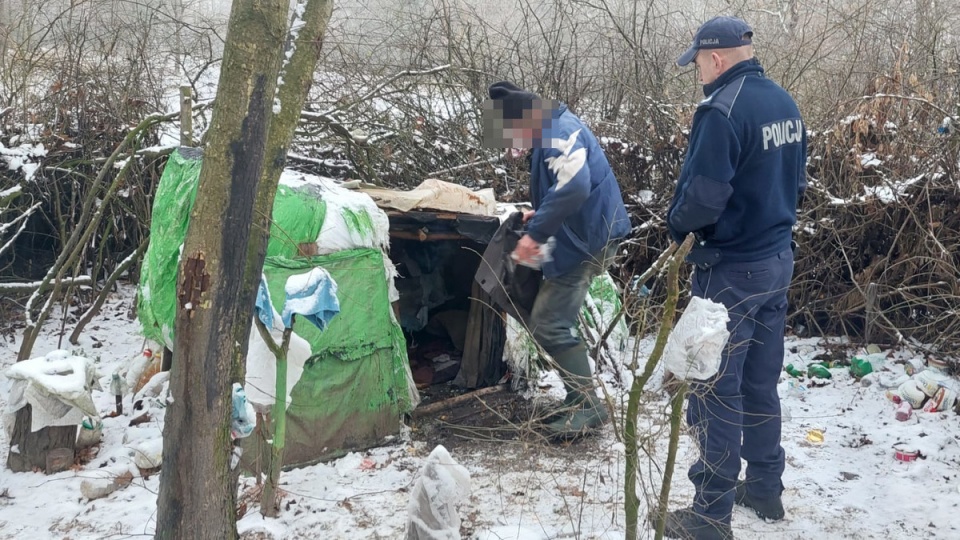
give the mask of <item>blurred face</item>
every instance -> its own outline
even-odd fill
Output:
[[[514,148],[532,148],[537,145],[541,141],[544,124],[544,115],[545,111],[539,107],[524,110],[522,118],[513,120],[509,122],[509,126],[505,134],[507,138],[511,143]]]
[[[709,84],[713,82],[722,74],[724,65],[724,58],[713,50],[707,49],[699,50],[695,58],[695,62],[700,84]]]
[[[528,107],[523,108],[520,112],[520,118],[504,118],[502,103],[494,100],[485,100],[482,118],[483,126],[483,145],[488,148],[513,149],[529,149],[542,147],[553,135],[553,118],[557,113],[560,103],[554,100],[542,100],[537,99]]]

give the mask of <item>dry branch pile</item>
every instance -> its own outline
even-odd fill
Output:
[[[893,345],[906,343],[934,350],[941,356],[951,356],[960,346],[960,253],[960,144],[960,132],[941,128],[944,118],[960,113],[943,110],[915,79],[895,75],[875,81],[874,94],[850,101],[826,130],[810,132],[808,187],[794,235],[800,244],[790,296],[789,324],[798,335],[841,335]],[[620,177],[635,226],[621,274],[625,278],[642,272],[667,245],[667,235],[663,220],[682,158],[680,150],[663,141],[628,153],[607,143],[608,154],[621,170]],[[626,164],[635,152],[648,156],[644,161],[660,167]],[[643,189],[654,190],[646,196],[641,195]]]
[[[829,130],[810,137],[810,188],[805,199],[797,236],[803,247],[797,261],[792,295],[794,328],[802,326],[817,333],[863,336],[869,319],[875,311],[878,334],[871,339],[895,343],[903,339],[934,346],[943,354],[951,354],[960,344],[958,271],[960,236],[960,216],[956,211],[960,202],[960,136],[954,131],[937,131],[944,117],[952,115],[932,103],[914,81],[902,81],[897,75],[879,83],[877,94],[855,101],[849,115]]]

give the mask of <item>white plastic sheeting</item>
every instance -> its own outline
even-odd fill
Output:
[[[9,397],[3,420],[8,430],[12,430],[16,412],[28,404],[32,406],[31,431],[35,432],[48,426],[78,426],[86,415],[98,420],[100,416],[91,396],[91,389],[101,389],[93,362],[84,357],[73,355],[65,350],[56,350],[45,356],[19,362],[8,368],[5,373],[10,387],[5,391]]]
[[[467,498],[470,492],[470,477],[467,470],[456,462],[442,445],[438,445],[427,458],[412,491],[408,507],[407,540],[459,540],[461,520],[456,510],[456,506]]]
[[[248,346],[246,374],[244,387],[247,399],[259,412],[268,412],[274,403],[276,394],[276,358],[263,339],[255,325],[251,329]],[[310,344],[294,332],[291,336],[290,345],[287,355],[287,386],[286,407],[290,406],[291,400],[290,393],[302,375],[305,363],[311,354]],[[274,318],[275,326],[270,332],[274,343],[281,344],[283,331],[279,313],[274,308]]]

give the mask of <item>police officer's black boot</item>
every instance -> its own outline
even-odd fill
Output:
[[[753,509],[758,517],[766,521],[778,521],[784,518],[785,512],[780,495],[773,495],[765,497],[758,497],[748,494],[744,481],[738,481],[736,485],[736,491],[735,500],[736,504]]]
[[[558,366],[567,393],[563,408],[558,417],[544,426],[548,436],[554,439],[571,439],[585,435],[602,426],[609,418],[604,402],[595,393],[586,349],[582,343],[552,356]]]
[[[668,512],[664,526],[664,536],[667,538],[683,540],[735,540],[732,531],[730,524],[711,521],[695,513],[692,508],[686,508]],[[657,529],[662,518],[659,513],[654,513],[649,516],[651,528]]]

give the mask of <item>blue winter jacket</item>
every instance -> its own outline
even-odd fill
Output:
[[[756,261],[772,256],[790,247],[799,199],[805,189],[806,133],[797,105],[786,91],[766,77],[760,63],[753,59],[738,63],[712,83],[704,86],[705,99],[700,103],[694,115],[688,149],[668,216],[668,229],[678,244],[689,232],[695,232],[698,240],[688,258],[691,262],[709,266],[722,260],[737,261]]]
[[[556,238],[552,261],[545,263],[542,268],[544,277],[548,279],[566,274],[587,260],[599,254],[610,241],[623,239],[630,230],[630,224],[618,184],[606,157],[594,135],[577,117],[561,104],[548,128],[544,129],[541,147],[533,149],[531,160],[531,201],[537,213],[527,225],[527,234],[542,245],[552,236]]]

